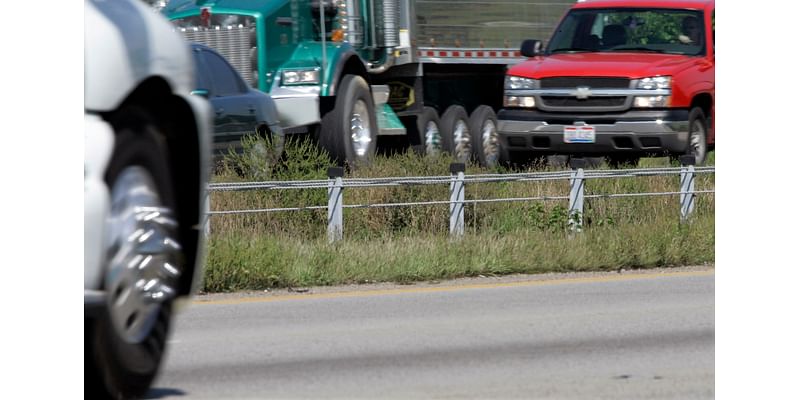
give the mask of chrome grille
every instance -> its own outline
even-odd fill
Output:
[[[630,81],[628,78],[608,77],[554,77],[550,78],[544,78],[540,80],[541,89],[564,88],[573,88],[583,86],[593,88],[615,88],[626,89],[630,87]]]
[[[216,26],[209,28],[180,28],[179,30],[188,41],[204,44],[214,49],[227,59],[229,63],[233,66],[250,86],[253,86],[253,68],[251,66],[255,67],[255,59],[251,62],[251,54],[250,37],[251,33],[256,28],[239,26],[223,27]],[[253,57],[257,56],[253,53]]]
[[[625,106],[626,96],[598,97],[592,97],[585,99],[578,99],[574,97],[548,96],[542,96],[541,98],[544,105],[548,107],[618,107]]]
[[[538,107],[545,111],[570,112],[619,112],[630,108],[632,101],[632,96],[621,95],[612,95],[608,93],[597,93],[612,90],[627,92],[631,84],[630,79],[622,77],[568,77],[553,77],[540,79],[541,90],[546,91],[551,90],[555,93],[544,93],[536,99]],[[588,88],[588,90],[575,90],[578,88]]]

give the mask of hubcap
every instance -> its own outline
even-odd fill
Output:
[[[458,161],[465,162],[468,160],[471,153],[471,144],[469,132],[466,122],[462,120],[458,120],[455,125],[453,133],[453,139],[455,147],[455,156]]]
[[[372,141],[371,132],[370,120],[366,103],[362,100],[358,100],[354,105],[350,121],[351,136],[353,149],[357,157],[361,158],[366,156],[369,150],[370,145]]]
[[[499,153],[498,138],[496,126],[493,120],[489,119],[483,125],[481,135],[483,151],[487,165],[488,166],[492,166],[496,165],[499,158]]]
[[[174,238],[177,225],[172,210],[163,206],[150,173],[140,166],[131,166],[124,169],[111,188],[111,209],[107,222],[107,253],[109,268],[105,283],[108,291],[111,321],[115,329],[123,339],[131,343],[141,342],[153,328],[162,305],[174,297],[180,271],[181,247]]]
[[[434,121],[428,121],[425,127],[425,150],[427,155],[434,155],[438,154],[441,149],[441,135],[439,129],[437,125]]]
[[[706,152],[705,134],[703,124],[698,120],[694,120],[691,127],[690,142],[690,150],[691,154],[695,156],[697,164],[700,164],[703,160],[703,158]]]

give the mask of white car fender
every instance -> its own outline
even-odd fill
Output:
[[[193,84],[194,68],[188,44],[178,35],[174,33],[170,23],[141,1],[86,0],[84,10],[85,21],[84,44],[85,50],[84,70],[85,76],[92,79],[84,79],[84,108],[93,111],[106,111],[115,109],[143,80],[155,76],[163,78],[175,93],[189,93]],[[126,35],[125,32],[146,32],[146,34]],[[139,25],[135,28],[128,28],[132,25]]]

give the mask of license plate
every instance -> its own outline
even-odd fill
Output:
[[[595,143],[595,128],[592,126],[564,126],[564,143]]]

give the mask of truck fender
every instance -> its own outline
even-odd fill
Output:
[[[339,48],[336,54],[336,63],[331,63],[328,69],[328,84],[321,95],[324,96],[334,96],[338,88],[338,84],[345,74],[352,74],[362,76],[369,82],[367,70],[363,61],[355,50],[348,44]]]

